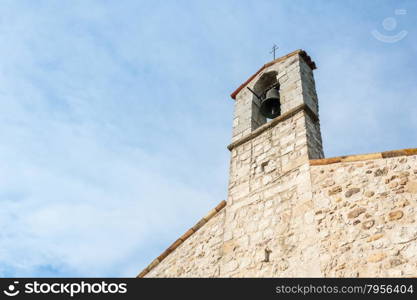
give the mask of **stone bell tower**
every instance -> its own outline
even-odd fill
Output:
[[[235,101],[232,141],[228,148],[231,152],[230,171],[227,201],[222,201],[175,241],[140,273],[138,277],[379,277],[414,277],[417,273],[417,149],[406,149],[365,154],[323,158],[317,99],[313,74],[316,65],[304,51],[298,50],[265,65],[230,95]]]
[[[304,51],[298,50],[265,65],[230,95],[235,101],[232,137],[232,143],[227,147],[231,152],[230,173],[224,235],[223,240],[221,276],[254,276],[258,277],[281,276],[320,276],[320,270],[314,266],[317,252],[313,237],[315,234],[304,214],[312,207],[312,192],[309,159],[323,158],[323,152],[318,113],[318,103],[313,74],[316,65]],[[260,110],[261,100],[256,95],[264,94],[272,86],[277,86],[279,90],[280,114],[272,120],[267,120]]]

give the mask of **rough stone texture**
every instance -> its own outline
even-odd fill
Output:
[[[148,273],[145,277],[219,277],[219,261],[221,257],[221,248],[223,240],[224,224],[224,210],[222,210],[191,236],[174,251]]]
[[[226,210],[224,242],[226,246],[221,262],[225,267],[220,269],[220,277],[237,277],[300,276],[319,276],[319,270],[313,262],[319,258],[315,255],[318,251],[312,239],[314,229],[311,225],[314,221],[314,217],[311,213],[312,201],[312,192],[310,181],[308,147],[306,133],[307,129],[306,122],[310,121],[303,111],[249,141],[233,149],[230,171],[229,193]],[[266,249],[270,249],[269,262],[264,262]]]
[[[318,166],[301,165],[283,174],[281,164],[273,165],[253,162],[252,168],[248,168],[250,183],[244,180],[245,176],[232,167],[233,182],[249,185],[240,191],[231,194],[226,208],[213,218],[149,273],[147,277],[297,277],[309,276],[330,277],[405,277],[416,276],[417,270],[417,190],[407,189],[407,185],[392,185],[393,182],[417,183],[417,156],[410,156]],[[345,191],[357,189],[361,190],[346,198]],[[374,176],[375,171],[385,169],[385,175]],[[265,261],[265,251],[269,252],[269,262]],[[328,193],[337,186],[338,193]],[[264,184],[266,176],[272,176]],[[246,157],[243,151],[239,157]]]
[[[364,162],[342,163],[311,167],[311,175],[313,186],[313,194],[314,210],[320,218],[315,220],[314,225],[318,236],[324,237],[317,240],[320,250],[319,261],[321,276],[336,277],[366,276],[375,277],[417,276],[417,191],[407,188],[406,183],[417,183],[417,156],[409,156],[371,160]],[[336,185],[342,187],[342,196],[328,194],[333,186],[322,188],[321,183],[331,181]],[[351,195],[348,191],[354,190],[358,192]],[[321,203],[327,203],[324,208]]]

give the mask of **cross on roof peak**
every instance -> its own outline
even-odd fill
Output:
[[[270,52],[272,55],[273,53],[273,58],[275,61],[276,57],[276,49],[277,51],[279,47],[275,44],[274,44],[271,51]]]

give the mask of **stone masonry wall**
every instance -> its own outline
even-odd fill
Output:
[[[311,167],[314,206],[310,212],[311,225],[317,232],[317,242],[320,246],[320,258],[318,262],[322,276],[331,277],[402,277],[417,276],[417,156],[408,156],[365,161],[340,163]]]
[[[216,215],[145,276],[148,277],[363,277],[417,277],[417,156],[397,157],[314,166],[301,161],[299,166],[290,167],[282,164],[277,154],[266,155],[280,139],[272,139],[266,132],[258,138],[265,147],[250,154],[244,154],[253,147],[243,146],[232,151],[237,165],[231,167],[232,179],[240,183],[246,183],[236,172],[247,165],[250,180],[249,187],[237,193],[232,192],[227,207]],[[284,123],[288,130],[303,117],[299,116]],[[269,158],[269,160],[256,160],[257,157]],[[274,131],[279,137],[280,126]],[[297,134],[292,142],[297,143]],[[266,139],[272,140],[269,147]]]
[[[196,232],[170,254],[159,264],[148,273],[145,277],[218,277],[220,268],[219,264],[221,256],[221,246],[223,241],[224,221],[225,212],[222,210],[205,224]]]
[[[303,110],[295,115],[232,149],[232,155],[230,173],[229,193],[226,210],[225,229],[220,272],[220,277],[320,276],[320,270],[317,264],[319,251],[314,240],[314,229],[307,222],[305,216],[312,208],[312,192],[309,159],[308,155],[306,114]]]
[[[310,159],[319,159],[324,158],[324,156],[320,126],[319,120],[313,120],[311,116],[307,115],[306,118],[306,127],[307,143],[308,155]]]

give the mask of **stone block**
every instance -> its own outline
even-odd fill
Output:
[[[381,261],[386,258],[386,254],[381,252],[380,253],[376,253],[369,256],[367,260],[368,262],[372,263],[376,263]]]
[[[366,210],[366,209],[361,207],[357,207],[359,208],[356,208],[350,211],[347,215],[348,218],[350,219],[358,217],[359,215],[367,211]]]
[[[407,193],[416,194],[417,194],[417,181],[411,181],[406,184],[405,192],[406,191]]]
[[[398,220],[402,218],[404,214],[401,210],[398,210],[390,212],[388,216],[389,220],[389,221],[393,221]]]
[[[349,189],[347,192],[346,190],[345,197],[347,197],[348,198],[357,193],[361,191],[360,190],[359,188],[353,188]]]

